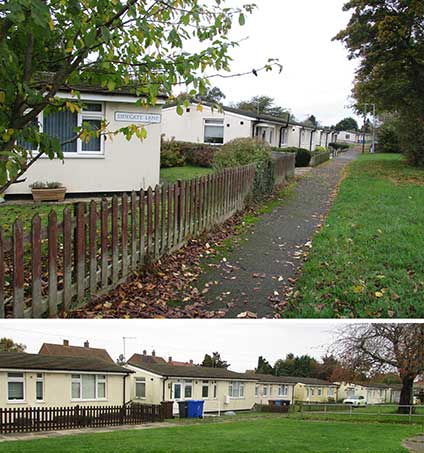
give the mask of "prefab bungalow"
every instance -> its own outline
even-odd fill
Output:
[[[362,134],[361,134],[357,131],[339,131],[338,134],[338,141],[342,143],[353,144],[359,143],[361,140]]]
[[[233,372],[229,370],[220,368],[212,368],[190,365],[174,365],[165,361],[157,364],[157,358],[149,364],[147,357],[140,354],[134,354],[128,361],[126,367],[135,373],[131,376],[132,383],[131,401],[149,404],[158,404],[163,401],[204,400],[204,412],[210,412],[251,410],[255,403],[255,390],[256,378],[245,374]]]
[[[31,194],[30,185],[37,181],[47,182],[58,181],[67,188],[67,193],[106,193],[130,191],[159,184],[160,159],[161,111],[164,99],[159,98],[155,106],[146,108],[137,104],[139,98],[131,88],[110,91],[102,87],[86,86],[72,86],[58,92],[57,97],[65,99],[74,99],[71,90],[77,89],[84,104],[81,112],[60,111],[49,115],[41,113],[38,118],[38,125],[43,131],[65,143],[76,135],[75,128],[87,122],[94,128],[98,128],[103,120],[108,124],[107,131],[114,131],[133,124],[144,125],[147,131],[147,138],[142,141],[134,135],[129,141],[121,133],[111,138],[106,135],[91,139],[88,143],[79,139],[70,142],[63,146],[64,160],[41,158],[26,171],[24,182],[13,185],[6,191],[6,195]]]
[[[255,403],[263,405],[268,405],[269,400],[286,400],[293,404],[294,402],[294,388],[296,383],[294,379],[290,377],[269,375],[265,374],[252,374],[258,381],[255,388]]]
[[[341,382],[339,388],[339,399],[342,400],[346,398],[350,398],[356,396],[360,396],[364,397],[368,404],[379,404],[390,403],[392,398],[391,395],[391,390],[390,386],[384,384],[362,383],[355,383]]]
[[[338,384],[319,379],[313,378],[296,377],[296,382],[294,393],[295,401],[317,403],[329,403],[337,401],[338,397]]]
[[[328,132],[326,132],[325,143],[321,140],[321,129],[274,116],[259,114],[230,107],[224,106],[219,109],[206,103],[199,104],[194,102],[185,107],[182,115],[177,114],[177,105],[164,106],[162,116],[162,132],[164,139],[216,145],[222,145],[234,139],[244,137],[255,137],[260,138],[274,147],[302,147],[313,151],[317,146],[326,146],[331,140]]]
[[[0,408],[25,407],[69,407],[78,405],[103,406],[122,405],[129,401],[130,390],[128,376],[132,374],[131,370],[124,368],[113,363],[95,358],[53,356],[36,354],[0,352]]]

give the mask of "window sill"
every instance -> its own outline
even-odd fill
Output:
[[[109,400],[105,399],[71,399],[71,402],[106,402]]]
[[[7,404],[25,404],[27,403],[26,400],[7,400]]]
[[[105,159],[105,154],[101,153],[94,154],[86,153],[88,154],[78,153],[64,153],[64,160],[71,159]],[[39,159],[55,160],[53,159],[49,159],[49,157],[45,155],[44,155]]]

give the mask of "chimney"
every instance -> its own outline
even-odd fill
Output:
[[[152,355],[151,353],[152,357],[155,357],[155,350],[152,350]]]
[[[89,343],[90,342],[86,341],[84,343],[84,348],[89,348]]]
[[[168,360],[171,364],[172,360],[172,358],[173,357],[169,356]]]
[[[189,361],[190,365],[193,365],[194,361],[193,363],[193,360],[191,360]]]
[[[145,350],[143,350],[143,355],[146,356],[147,355],[147,351]]]
[[[69,346],[69,340],[64,339],[63,341],[63,345],[65,346]]]

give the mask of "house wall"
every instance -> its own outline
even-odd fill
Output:
[[[329,386],[307,385],[299,383],[300,384],[296,384],[294,392],[295,400],[298,401],[308,402],[325,403],[331,401],[335,401],[338,399],[338,395],[337,388],[333,386],[333,394],[331,395],[329,390],[330,388]],[[321,396],[319,393],[319,389],[321,389]]]
[[[44,402],[36,401],[36,384],[37,372],[24,372],[25,402],[7,402],[8,389],[7,372],[0,370],[0,408],[30,407],[57,407],[64,406],[68,407],[78,405],[98,406],[119,405],[123,405],[123,376],[117,375],[106,375],[106,398],[103,400],[92,400],[76,401],[71,399],[71,373],[53,373],[49,372],[43,373],[44,377]],[[127,402],[129,398],[129,391],[126,396]],[[95,373],[99,375],[105,373]],[[75,374],[84,374],[80,373],[75,372]],[[127,376],[127,385],[129,379]]]
[[[269,384],[261,383],[257,383],[258,391],[256,396],[255,394],[255,401],[257,404],[268,405],[269,400],[289,400],[292,404],[294,401],[294,385],[288,385],[288,394],[283,396],[278,395],[279,384],[273,383],[267,383]],[[264,388],[266,385],[268,390],[266,395],[264,395]]]
[[[160,144],[161,124],[146,124],[147,138],[142,141],[134,136],[128,141],[123,134],[119,134],[112,138],[108,138],[103,142],[104,148],[104,155],[86,156],[66,156],[63,161],[56,159],[40,158],[25,174],[26,182],[12,185],[5,194],[27,194],[32,193],[29,185],[36,181],[57,181],[66,186],[68,193],[106,192],[116,192],[137,190],[154,186],[159,183],[160,162]],[[115,122],[115,112],[121,112],[152,113],[157,114],[161,112],[161,106],[152,107],[148,110],[131,103],[109,102],[105,103],[105,120],[109,123],[108,130],[113,131],[133,123]]]
[[[348,131],[340,131],[338,135],[338,141],[344,143],[358,143],[359,139],[359,137],[357,133]]]
[[[196,104],[191,104],[188,108],[189,112],[185,107],[183,115],[178,115],[176,107],[164,108],[162,114],[162,134],[167,139],[174,139],[180,141],[185,141],[195,143],[204,143],[204,121],[207,119],[224,119],[224,143],[240,137],[251,137],[253,132],[252,119],[234,114],[230,112],[219,111],[208,106],[203,106],[200,112]]]
[[[391,402],[392,397],[390,388],[384,389],[368,387],[356,384],[342,382],[340,385],[339,390],[339,399],[342,400],[354,396],[363,396],[366,400],[368,404],[380,404],[387,403]]]
[[[170,401],[174,400],[172,389],[174,383],[186,380],[192,381],[192,397],[187,399],[198,400],[202,400],[202,389],[203,381],[208,382],[209,386],[209,397],[205,401],[204,408],[205,412],[214,412],[220,410],[231,410],[235,411],[244,410],[249,410],[255,405],[255,382],[249,381],[244,382],[244,398],[230,398],[228,403],[226,403],[226,397],[228,394],[230,381],[213,379],[178,379],[176,378],[166,379],[138,369],[135,374],[131,378],[132,382],[131,387],[131,399],[140,403],[157,404],[165,400]],[[135,398],[135,380],[137,376],[146,378],[146,398],[142,399]],[[217,397],[213,399],[213,387],[215,383],[217,386]],[[163,394],[163,388],[165,391],[165,397]]]

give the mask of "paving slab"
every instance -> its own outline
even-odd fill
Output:
[[[269,214],[263,215],[248,235],[247,240],[234,249],[226,259],[214,267],[208,268],[199,278],[198,287],[201,291],[206,285],[210,287],[205,297],[209,310],[227,310],[226,316],[232,318],[246,312],[254,313],[259,317],[274,317],[276,303],[283,301],[291,279],[295,278],[297,272],[302,265],[302,251],[309,246],[312,238],[330,207],[336,190],[348,164],[357,157],[359,150],[351,150],[319,166],[308,170],[295,186],[293,193]],[[212,286],[210,282],[218,282]]]

